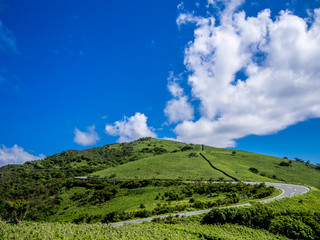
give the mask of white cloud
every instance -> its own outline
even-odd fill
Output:
[[[135,114],[135,115],[129,118],[125,117],[122,121],[116,121],[113,125],[109,125],[107,124],[105,128],[107,134],[114,136],[119,136],[119,138],[116,142],[128,142],[133,141],[142,137],[156,137],[156,135],[152,127],[148,127],[147,124],[147,118],[144,114],[138,113]]]
[[[184,8],[184,3],[182,2],[180,2],[177,7],[178,10],[183,10]]]
[[[194,118],[193,115],[193,110],[192,106],[188,103],[187,98],[186,96],[183,96],[176,99],[173,99],[168,102],[164,111],[166,116],[168,117],[169,123],[177,123],[186,120],[191,120]]]
[[[175,77],[174,76],[172,72],[171,71],[169,79],[168,80],[168,89],[174,98],[174,99],[171,100],[167,102],[166,107],[164,111],[165,114],[168,118],[168,122],[171,123],[177,123],[186,120],[193,120],[194,118],[193,116],[194,112],[193,108],[189,102],[187,96],[184,95],[184,90],[178,85],[179,78]]]
[[[24,150],[23,148],[18,146],[19,145],[15,145],[11,148],[8,148],[3,145],[0,148],[0,166],[11,164],[22,164],[28,161],[37,160],[43,159],[45,156],[43,155],[35,156],[25,151]]]
[[[87,131],[85,132],[80,131],[78,128],[75,128],[74,133],[75,134],[74,141],[75,142],[80,145],[85,146],[93,145],[97,143],[98,140],[99,142],[99,137],[96,131],[95,132],[95,127],[94,125],[90,127],[87,127]]]
[[[201,17],[190,14],[181,14],[176,21],[178,25],[190,22],[195,24],[194,39],[186,48],[184,62],[187,68],[191,73],[188,78],[192,96],[200,101],[200,118],[196,121],[187,120],[176,126],[174,130],[178,140],[212,145],[222,147],[235,146],[235,140],[251,134],[262,135],[275,133],[305,119],[320,117],[320,9],[314,10],[314,17],[309,27],[305,20],[287,11],[282,11],[275,21],[270,18],[270,10],[266,9],[254,17],[246,17],[246,12],[236,12],[237,7],[244,1],[238,0],[225,0],[226,7],[218,16],[220,25],[216,25],[216,19],[212,17]],[[235,79],[240,71],[245,78],[241,79]]]

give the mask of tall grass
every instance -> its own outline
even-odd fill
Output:
[[[153,239],[191,240],[198,239],[232,239],[255,240],[287,239],[287,238],[275,235],[263,230],[252,229],[242,226],[236,226],[228,224],[212,226],[208,225],[202,225],[198,222],[175,224],[174,225],[166,224],[149,223],[137,225],[129,225],[121,227],[113,227],[102,224],[89,224],[53,223],[46,223],[24,222],[19,225],[8,224],[3,221],[0,221],[0,239],[13,240],[33,239],[52,240],[69,239],[67,240],[79,239],[88,240],[93,239],[97,240],[102,239],[118,240],[121,239],[125,240],[132,239],[146,240]]]

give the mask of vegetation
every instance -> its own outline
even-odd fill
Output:
[[[131,143],[114,144],[80,151],[68,150],[39,161],[28,162],[22,165],[9,165],[0,168],[0,223],[0,239],[80,239],[104,239],[107,233],[109,239],[276,239],[298,238],[303,239],[319,239],[320,234],[319,227],[320,192],[316,189],[306,194],[251,207],[223,209],[216,207],[248,202],[253,204],[258,199],[269,197],[278,193],[272,188],[266,188],[264,184],[259,185],[233,184],[227,182],[234,181],[285,182],[320,187],[320,168],[298,158],[293,161],[286,158],[279,158],[240,151],[147,138],[143,138]],[[114,228],[102,224],[118,221],[164,214],[173,214],[191,210],[215,208],[210,214],[200,217],[158,220],[152,223]],[[75,179],[76,176],[87,176],[87,179]]]
[[[258,205],[247,208],[229,208],[223,209],[215,208],[207,215],[203,218],[203,223],[212,224],[220,224],[229,223],[243,225],[255,228],[265,229],[273,233],[285,235],[290,238],[299,239],[319,239],[320,233],[320,212],[311,213],[307,212],[298,212],[284,211],[276,212],[271,208],[269,208],[263,205]]]
[[[233,180],[222,173],[211,168],[205,160],[199,155],[195,155],[194,152],[184,151],[147,157],[143,159],[118,166],[95,172],[88,176],[96,176],[104,178],[108,177],[112,174],[116,174],[116,178],[123,179],[177,179],[179,178],[183,180],[209,180],[209,179],[217,181],[221,178],[232,181]]]
[[[28,201],[2,199],[2,204],[0,204],[0,216],[4,219],[18,223],[25,219],[32,220],[66,221],[78,223],[81,222],[112,222],[137,218],[150,217],[148,216],[200,209],[204,209],[262,198],[269,196],[274,192],[274,188],[260,185],[232,184],[215,184],[199,182],[183,182],[179,180],[162,181],[158,180],[139,180],[117,181],[96,179],[83,181],[84,180],[68,179],[60,183],[60,190],[50,197],[49,193],[45,192],[48,196],[41,194],[41,192],[35,192],[29,200],[28,195],[24,196]],[[44,201],[38,200],[42,198],[47,199]]]
[[[228,224],[212,226],[208,225],[203,225],[196,221],[189,220],[186,222],[181,222],[176,224],[158,223],[150,223],[135,225],[135,224],[118,227],[107,226],[106,224],[83,224],[61,223],[46,223],[24,222],[19,225],[6,224],[4,221],[0,221],[0,239],[6,239],[10,240],[17,239],[41,239],[45,240],[52,239],[92,239],[96,240],[103,239],[117,240],[121,239],[125,240],[130,239],[137,239],[141,240],[158,239],[188,240],[211,239],[232,239],[255,240],[288,239],[279,235],[275,235],[264,230],[251,229],[247,227]]]
[[[206,146],[204,153],[203,153],[213,166],[242,181],[272,182],[282,182],[313,186],[319,188],[320,188],[320,172],[317,168],[317,166],[298,161],[291,161],[285,162],[290,164],[290,167],[280,166],[280,163],[285,161],[281,158],[274,157],[242,151],[237,151],[237,155],[231,156],[231,150],[225,149],[220,149]],[[256,169],[253,173],[252,168]]]
[[[266,223],[273,227],[268,230],[264,228],[248,227],[247,221],[242,224],[224,223],[215,223],[205,224],[204,222],[212,213],[190,217],[183,217],[179,218],[173,217],[161,220],[159,219],[150,223],[126,225],[121,227],[113,227],[109,225],[99,223],[93,224],[80,223],[82,224],[65,223],[35,222],[25,221],[18,225],[7,223],[4,221],[0,221],[0,239],[102,239],[143,239],[238,239],[246,240],[283,239],[318,239],[319,235],[314,235],[314,231],[318,231],[317,224],[312,221],[319,209],[320,205],[320,190],[313,190],[305,194],[279,200],[272,202],[245,208],[232,208],[231,212],[249,211],[255,218],[250,218],[246,215],[241,216],[242,219],[247,218],[251,225],[258,223],[262,226],[267,225],[258,219],[262,218],[266,219],[273,216],[272,220]],[[228,217],[236,218],[231,213]],[[263,211],[268,208],[268,212]],[[257,214],[260,210],[261,215]],[[315,225],[310,227],[311,223]]]
[[[201,220],[203,224],[222,224],[226,223],[237,224],[260,229],[265,229],[272,233],[279,234],[295,239],[320,239],[320,213],[319,209],[320,203],[320,191],[316,190],[304,195],[293,197],[292,199],[284,199],[268,204],[260,204],[244,208],[225,208],[223,209],[215,208]],[[291,204],[286,203],[289,200]]]

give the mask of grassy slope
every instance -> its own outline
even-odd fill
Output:
[[[144,204],[147,210],[152,209],[160,202],[164,204],[165,200],[155,200],[155,198],[159,193],[162,195],[166,192],[175,188],[173,187],[147,187],[136,189],[121,189],[116,198],[110,200],[106,202],[96,205],[78,205],[78,202],[74,201],[70,199],[72,195],[76,192],[84,191],[84,188],[80,187],[76,187],[71,189],[61,196],[63,199],[58,211],[57,214],[51,216],[49,220],[52,221],[71,221],[75,219],[84,214],[93,216],[100,215],[104,215],[111,212],[116,211],[132,211],[140,209],[140,204]]]
[[[83,224],[79,225],[73,224],[47,223],[41,223],[25,222],[20,225],[10,225],[0,220],[0,238],[5,239],[67,239],[98,239],[126,239],[140,239],[138,240],[161,239],[188,240],[195,239],[231,239],[256,240],[287,239],[287,238],[274,235],[264,230],[251,229],[243,226],[236,226],[228,224],[217,226],[200,225],[199,223],[170,225],[166,224],[158,224],[152,223],[136,225],[129,225],[119,228],[115,228],[102,224]]]
[[[292,166],[288,167],[279,165],[279,163],[285,159],[275,157],[258,154],[242,151],[237,151],[234,156],[231,154],[232,150],[224,149],[218,149],[210,147],[205,147],[205,155],[213,165],[225,171],[232,176],[234,176],[243,181],[277,181],[282,180],[289,183],[304,184],[320,188],[320,171],[310,167],[303,163],[293,161]],[[259,170],[258,174],[251,173],[248,168],[253,167]],[[270,177],[269,178],[261,176],[260,173]],[[277,179],[271,179],[274,174]]]
[[[0,220],[0,239],[41,239],[45,240],[50,239],[106,239],[114,240],[123,239],[137,239],[141,240],[158,239],[188,240],[211,239],[226,239],[255,240],[289,239],[284,237],[275,235],[264,230],[252,229],[247,227],[228,224],[212,226],[208,225],[202,225],[198,222],[184,223],[171,225],[167,224],[163,224],[151,223],[135,225],[128,225],[121,227],[113,227],[102,224],[81,224],[79,225],[67,223],[44,223],[24,222],[19,225],[10,225]]]
[[[290,161],[280,158],[258,154],[238,150],[234,156],[231,149],[223,149],[205,146],[203,151],[201,151],[201,145],[190,145],[169,140],[164,140],[149,138],[145,138],[131,143],[121,144],[113,144],[81,151],[76,151],[72,150],[63,152],[47,158],[41,161],[36,161],[29,164],[24,164],[26,168],[34,166],[44,168],[64,168],[73,169],[82,168],[83,172],[87,171],[86,175],[92,172],[91,176],[96,175],[103,177],[108,177],[115,172],[117,178],[147,178],[170,179],[176,179],[180,177],[184,179],[213,179],[217,180],[222,177],[226,180],[230,180],[230,178],[210,167],[208,163],[199,156],[192,158],[187,157],[192,152],[202,152],[205,156],[214,166],[232,176],[242,181],[278,182],[283,181],[288,183],[292,183],[308,185],[320,188],[320,171],[313,168],[304,163],[293,161],[292,166],[288,167],[278,165],[282,161]],[[155,155],[154,148],[163,148],[167,153],[160,155]],[[248,170],[251,167],[258,169],[259,173],[255,174]],[[181,149],[186,146],[191,146],[192,149],[181,152]],[[131,154],[125,155],[126,149],[131,149]],[[142,149],[148,149],[152,152],[143,152]]]
[[[164,179],[176,179],[180,178],[185,179],[205,179],[207,180],[211,178],[217,181],[221,176],[226,180],[232,180],[220,172],[215,170],[211,168],[207,162],[197,153],[197,157],[188,157],[190,151],[185,152],[170,153],[154,156],[125,164],[115,167],[96,172],[90,175],[96,175],[100,177],[107,177],[114,173],[116,174],[116,178],[132,179],[133,178],[144,178],[151,179],[149,178]]]
[[[289,183],[314,186],[320,188],[320,171],[313,168],[304,163],[292,161],[292,166],[288,167],[278,165],[282,161],[290,161],[285,159],[237,150],[234,156],[231,149],[223,149],[205,146],[203,152],[200,145],[192,145],[193,149],[184,152],[180,152],[181,148],[187,144],[166,140],[150,139],[145,141],[138,141],[133,143],[134,148],[137,152],[144,148],[162,147],[168,151],[168,153],[154,156],[152,153],[145,154],[142,159],[92,173],[91,176],[108,177],[112,174],[116,174],[116,178],[147,178],[170,179],[176,179],[180,177],[184,179],[213,179],[217,180],[222,177],[226,180],[231,180],[222,173],[213,169],[204,159],[199,156],[192,158],[187,156],[192,152],[203,153],[213,166],[242,181],[276,182],[283,181]],[[255,174],[248,169],[252,167],[258,169],[259,173]],[[174,153],[172,151],[180,151]]]
[[[288,210],[303,211],[315,212],[320,210],[320,190],[313,188],[312,189],[312,190],[307,193],[301,195],[297,195],[289,198],[286,198],[274,201],[267,203],[267,205],[278,211]]]

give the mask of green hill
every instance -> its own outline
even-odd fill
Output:
[[[62,152],[38,161],[28,162],[20,166],[11,165],[0,168],[0,175],[7,176],[14,172],[20,171],[30,175],[45,175],[49,178],[65,178],[77,176],[83,176],[119,179],[154,179],[215,180],[238,180],[240,181],[283,182],[310,185],[320,189],[320,168],[311,164],[300,161],[295,161],[243,151],[210,147],[206,146],[181,143],[176,141],[147,138],[143,138],[136,141],[128,143],[114,144],[84,150],[80,151],[70,150]]]
[[[318,167],[308,163],[301,162],[243,151],[224,149],[198,145],[190,145],[167,140],[163,140],[147,138],[132,143],[132,147],[136,152],[137,159],[123,164],[90,173],[88,176],[92,176],[104,178],[137,179],[172,179],[197,180],[201,179],[206,180],[231,180],[236,179],[240,181],[277,182],[284,182],[308,185],[320,188],[320,172]],[[154,148],[165,149],[156,153]],[[200,154],[201,153],[206,159],[203,158]]]
[[[26,163],[22,165],[9,165],[0,168],[0,218],[13,221],[30,220],[80,222],[102,222],[123,220],[161,214],[210,208],[214,206],[220,206],[247,202],[277,194],[272,190],[261,187],[254,189],[242,184],[231,186],[233,184],[210,185],[197,180],[226,182],[233,181],[283,182],[301,184],[320,188],[320,174],[319,167],[300,161],[295,161],[236,150],[223,149],[200,145],[188,144],[167,140],[148,138],[143,138],[133,142],[109,145],[78,151],[70,150],[59,153],[41,160]],[[87,180],[74,179],[77,176],[88,176]]]
[[[114,176],[114,178],[127,179],[172,179],[195,180],[205,179],[206,180],[210,179],[217,180],[222,179],[231,181],[231,178],[216,170],[211,168],[210,166],[198,153],[194,154],[196,152],[185,151],[187,152],[179,152],[163,154],[149,157],[136,161],[98,171],[88,176],[107,177]]]

